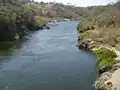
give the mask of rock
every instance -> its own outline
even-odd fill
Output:
[[[44,25],[42,29],[50,29],[50,26],[49,25],[45,25],[45,27]]]
[[[98,79],[97,79],[93,85],[93,86],[95,89],[96,90],[116,90],[116,88],[113,83],[110,79],[111,79],[116,70],[118,70],[119,67],[113,66],[115,67],[111,67],[113,68],[109,71],[105,72],[101,74],[100,75]]]
[[[96,81],[93,86],[95,89],[96,90],[112,90],[110,89],[112,86],[112,82],[107,82],[106,84],[106,81],[110,79],[112,75],[112,73],[110,72],[106,72],[102,74],[101,75]]]
[[[46,26],[46,29],[50,29],[50,26]]]
[[[93,40],[91,39],[84,39],[86,40],[79,41],[78,45],[77,43],[77,48],[78,46],[80,50],[82,47],[82,49],[91,50],[94,48],[95,48],[95,44]]]
[[[44,29],[50,29],[50,26],[48,24],[44,24],[38,27],[35,27],[35,30]]]
[[[14,36],[15,40],[19,40],[20,38],[18,34],[16,34],[15,38]]]
[[[98,70],[99,74],[101,74],[110,70],[112,67],[104,66],[100,67]]]

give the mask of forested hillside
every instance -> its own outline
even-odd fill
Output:
[[[59,19],[57,20],[66,18],[71,19],[80,19],[82,17],[87,15],[84,10],[84,9],[77,7],[73,6],[65,5],[58,3],[54,3],[52,2],[48,3],[40,2],[40,3],[28,0],[1,0],[0,3],[0,40],[4,41],[8,40],[13,40],[21,38],[25,33],[29,31],[38,29],[42,28],[45,24],[46,22],[45,20],[57,19]]]
[[[85,9],[86,8],[77,7],[70,5],[64,5],[59,3],[55,3],[49,2],[51,3],[44,3],[43,2],[39,3],[33,4],[34,6],[39,8],[40,11],[38,12],[41,12],[40,15],[45,17],[54,18],[59,18],[57,19],[61,18],[76,19],[78,19],[82,17],[87,15],[87,13]]]
[[[32,3],[27,0],[3,0],[1,1],[0,2],[0,40],[4,40],[2,41],[9,40],[13,40],[18,39],[24,35],[22,34],[24,34],[29,31],[37,28],[42,26],[45,23],[43,19],[36,15],[39,15],[34,11],[35,10],[27,7],[29,6],[28,3]]]

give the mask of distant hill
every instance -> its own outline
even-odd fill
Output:
[[[39,29],[39,28],[43,28],[44,25],[45,27],[46,21],[57,19],[55,20],[65,19],[63,18],[72,19],[79,19],[83,17],[87,16],[87,13],[84,8],[76,7],[71,5],[65,5],[58,3],[52,3],[54,2],[46,3],[42,2],[38,3],[39,2],[35,2],[32,0],[0,0],[0,41],[4,41],[15,40],[24,36],[24,34],[32,30]]]
[[[85,17],[87,14],[87,10],[86,12],[85,8],[77,7],[70,5],[64,5],[60,3],[51,3],[53,2],[47,3],[42,2],[40,3],[33,3],[29,4],[30,6],[36,8],[37,12],[39,12],[39,15],[44,17],[53,18],[58,18],[56,19],[60,18],[75,19],[80,19],[81,17]]]

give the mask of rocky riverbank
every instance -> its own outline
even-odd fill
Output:
[[[77,28],[78,30],[78,45],[76,45],[80,48],[92,51],[95,56],[96,56],[98,61],[97,62],[96,67],[98,68],[99,76],[97,80],[95,82],[93,86],[95,87],[95,90],[120,90],[120,78],[119,80],[120,72],[120,18],[119,20],[120,14],[120,0],[112,5],[103,6],[99,6],[95,8],[92,8],[93,11],[89,11],[92,12],[89,16],[80,23]]]
[[[118,78],[120,77],[118,77],[120,74],[120,68],[119,70],[120,66],[119,62],[120,58],[120,51],[119,51],[114,48],[110,48],[106,46],[96,44],[96,42],[89,38],[87,39],[79,40],[79,42],[77,46],[81,49],[84,49],[92,51],[93,53],[97,50],[101,49],[102,48],[108,49],[115,52],[117,56],[117,57],[113,59],[117,60],[117,63],[113,63],[111,67],[109,68],[108,66],[104,66],[104,65],[100,67],[97,66],[99,73],[99,77],[95,82],[93,86],[94,86],[95,90],[120,90],[119,83],[120,83],[120,79],[118,82]],[[96,57],[99,59],[99,58],[97,55]],[[100,63],[99,60],[98,62]]]
[[[107,44],[105,45],[105,44],[98,44],[99,43],[89,37],[88,37],[87,38],[85,37],[85,38],[82,38],[82,40],[80,39],[78,40],[78,45],[77,45],[80,49],[86,49],[86,50],[89,50],[92,51],[96,56],[98,58],[98,62],[101,66],[99,67],[98,65],[97,67],[99,72],[99,74],[100,75],[99,78],[95,82],[93,86],[94,86],[95,90],[120,90],[119,83],[120,83],[120,80],[117,79],[117,78],[120,78],[118,77],[120,75],[120,70],[119,67],[120,67],[119,60],[120,60],[120,51],[119,50],[116,50],[117,49],[108,45]],[[103,50],[103,52],[100,52],[100,54],[96,54],[94,52],[98,51],[98,50],[100,51],[101,48],[103,49],[103,48],[107,50]],[[86,32],[88,33],[88,32],[90,33],[93,32],[93,30],[85,31],[83,33],[80,33],[82,35],[85,34]],[[108,60],[108,59],[111,60],[111,62],[105,61],[105,60]],[[116,55],[115,57],[113,56],[113,57],[111,57],[115,53]],[[110,53],[107,52],[108,49],[110,51]],[[96,30],[95,33],[99,33]],[[104,59],[104,60],[100,60],[100,58]],[[114,63],[112,60],[116,60]],[[108,57],[108,59],[106,59],[106,57]],[[109,58],[112,58],[112,59],[109,59]],[[105,53],[106,51],[107,53]],[[102,66],[101,64],[103,64]],[[108,66],[107,66],[108,63]],[[113,53],[113,52],[115,52]],[[111,54],[110,53],[111,53]],[[104,57],[105,57],[105,58]],[[110,66],[109,66],[110,65]]]

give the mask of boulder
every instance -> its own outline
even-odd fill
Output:
[[[50,26],[46,24],[41,25],[43,26],[35,27],[35,30],[44,29],[50,29]]]
[[[77,47],[79,47],[79,49],[80,49],[93,50],[91,49],[95,48],[95,44],[93,40],[91,39],[84,39],[86,40],[79,41],[79,44],[78,42]]]

